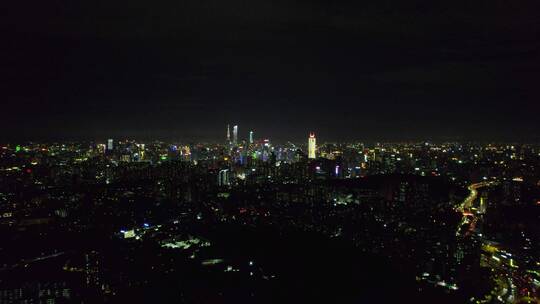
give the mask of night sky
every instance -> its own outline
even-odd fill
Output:
[[[306,139],[308,131],[315,131],[321,140],[538,140],[540,127],[540,9],[537,0],[509,1],[496,0],[418,1],[379,0],[375,1],[284,1],[243,0],[111,1],[54,1],[5,1],[0,6],[1,107],[0,140],[38,139],[101,139],[110,137],[151,138],[186,140],[224,140],[226,123],[240,125],[240,138],[246,138],[249,129],[254,129],[257,137],[268,137],[280,141]]]

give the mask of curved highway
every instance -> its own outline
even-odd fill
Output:
[[[488,267],[492,269],[492,276],[495,286],[491,293],[487,294],[483,299],[475,299],[476,303],[513,303],[518,299],[526,298],[537,288],[537,284],[528,272],[527,269],[523,269],[524,264],[524,259],[518,255],[502,248],[500,244],[490,241],[481,233],[476,232],[477,223],[481,222],[482,218],[478,212],[474,205],[478,197],[478,189],[484,187],[495,185],[497,182],[482,182],[478,183],[474,183],[468,186],[469,194],[464,200],[456,209],[458,212],[462,213],[462,219],[457,228],[456,237],[460,238],[473,237],[481,242],[483,251],[482,256],[484,267]]]

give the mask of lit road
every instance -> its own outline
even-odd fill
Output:
[[[469,213],[472,208],[474,203],[478,196],[478,192],[477,189],[488,186],[493,184],[493,182],[481,182],[479,183],[475,183],[468,186],[468,190],[470,191],[469,195],[462,203],[458,208],[460,212],[465,213]]]
[[[3,268],[0,268],[0,271],[2,271],[14,269],[18,267],[28,267],[30,264],[57,257],[65,254],[65,252],[57,252],[59,253],[48,254],[50,255],[36,257],[23,260],[18,263],[11,265],[4,266]]]
[[[462,213],[463,216],[461,222],[458,226],[456,236],[468,236],[472,234],[476,228],[477,218],[475,214],[472,210],[475,202],[478,196],[478,191],[477,189],[491,185],[494,182],[482,182],[478,183],[475,183],[468,186],[469,194],[462,203],[458,206],[457,210]],[[462,231],[462,227],[469,224],[469,229]]]
[[[519,299],[528,298],[537,291],[540,284],[531,274],[537,273],[524,268],[526,259],[510,252],[499,244],[489,240],[476,229],[481,224],[482,218],[481,214],[474,205],[478,197],[478,188],[487,187],[495,184],[495,182],[482,182],[472,184],[467,188],[470,192],[463,202],[457,207],[457,211],[461,212],[463,216],[461,222],[457,227],[456,236],[459,238],[473,238],[481,242],[483,251],[482,256],[483,265],[492,269],[492,278],[495,286],[493,290],[482,299],[475,299],[475,303],[512,303]]]

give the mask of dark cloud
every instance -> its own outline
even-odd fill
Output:
[[[3,103],[2,137],[18,138],[77,136],[82,137],[137,136],[220,139],[224,123],[233,122],[257,130],[258,134],[283,140],[301,138],[312,128],[329,139],[496,138],[535,138],[539,126],[535,114],[538,110],[537,76],[540,71],[539,12],[534,1],[455,1],[443,3],[428,1],[261,1],[143,1],[128,1],[57,1],[2,4],[7,15],[2,19],[4,44],[0,51],[3,73],[0,77]]]

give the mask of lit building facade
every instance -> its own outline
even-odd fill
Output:
[[[218,186],[226,186],[230,185],[230,171],[227,169],[222,169],[224,170],[220,170],[218,176]]]
[[[311,159],[315,159],[316,157],[316,138],[314,133],[310,133],[308,141],[308,158]]]
[[[233,144],[235,144],[235,146],[238,142],[238,125],[235,125],[233,128]]]

